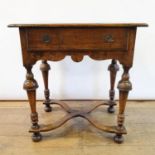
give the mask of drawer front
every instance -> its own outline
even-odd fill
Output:
[[[49,49],[54,50],[59,50],[59,44],[60,44],[59,40],[59,36],[58,31],[57,29],[52,29],[40,28],[34,29],[32,28],[27,30],[27,46],[28,50],[51,50]]]
[[[88,49],[99,50],[126,50],[127,48],[127,31],[126,29],[118,28],[103,28],[101,29],[73,29],[63,30],[61,34],[62,34],[62,41],[61,48],[66,49],[83,49],[90,50]]]
[[[111,50],[127,50],[127,48],[128,30],[124,28],[97,28],[99,29],[93,28],[64,28],[50,28],[42,28],[44,29],[38,28],[40,29],[29,29],[27,33],[27,39],[28,43],[27,43],[29,51],[30,50]]]

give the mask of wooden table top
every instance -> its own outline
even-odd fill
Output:
[[[17,27],[21,28],[24,27],[22,28],[27,27],[84,27],[82,28],[87,27],[85,28],[90,27],[148,27],[148,24],[144,23],[55,23],[51,24],[9,24],[8,27]]]

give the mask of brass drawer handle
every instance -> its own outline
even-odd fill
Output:
[[[104,41],[108,43],[110,43],[114,42],[113,36],[109,34],[104,36]]]
[[[45,43],[50,43],[51,41],[51,37],[49,35],[45,35],[42,37],[42,41]]]

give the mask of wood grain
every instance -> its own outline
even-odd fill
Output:
[[[101,23],[55,23],[55,24],[53,23],[51,24],[11,24],[7,26],[10,27],[87,27],[85,28],[92,27],[147,27],[148,25],[149,24],[143,23],[105,23],[107,24]]]
[[[149,25],[142,23],[128,23],[124,24],[120,23],[112,24],[92,24],[87,24],[17,24],[9,25],[9,27],[19,27],[22,48],[23,64],[27,71],[26,82],[24,83],[24,87],[27,91],[30,105],[31,109],[31,114],[32,126],[30,131],[34,133],[32,137],[33,141],[40,141],[41,137],[40,132],[44,131],[48,131],[52,130],[61,126],[66,122],[74,117],[80,117],[84,118],[88,121],[94,126],[103,131],[109,132],[116,133],[114,140],[119,143],[123,143],[123,138],[122,134],[125,134],[126,132],[124,124],[125,116],[125,107],[128,95],[129,90],[131,90],[131,84],[129,80],[129,75],[128,70],[132,67],[134,52],[135,41],[136,35],[137,27],[145,27]],[[51,111],[49,94],[48,83],[48,71],[50,67],[47,63],[47,60],[56,61],[63,60],[67,55],[71,56],[72,60],[78,62],[82,61],[84,56],[87,55],[95,60],[100,60],[113,59],[112,66],[116,66],[116,61],[118,60],[122,66],[124,71],[121,79],[118,85],[119,93],[119,111],[117,123],[117,126],[111,126],[101,125],[97,122],[92,119],[87,113],[83,113],[83,111],[73,111],[69,113],[61,120],[54,124],[45,125],[45,127],[39,126],[38,120],[38,116],[36,108],[36,93],[37,83],[34,78],[31,70],[33,66],[38,60],[42,60],[42,65],[41,70],[43,74],[45,89],[46,111]],[[114,85],[116,76],[117,66],[113,72],[110,68],[111,76],[111,81],[110,98],[109,105],[111,109],[115,103],[114,98]],[[61,107],[65,108],[66,106],[61,104]]]

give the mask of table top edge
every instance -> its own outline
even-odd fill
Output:
[[[48,28],[53,27],[58,28],[73,27],[81,27],[85,28],[86,26],[86,28],[91,27],[148,27],[148,24],[146,23],[54,23],[52,24],[9,24],[8,27],[16,27],[20,28],[39,27],[37,28],[42,27],[47,27],[45,28],[50,27]]]

